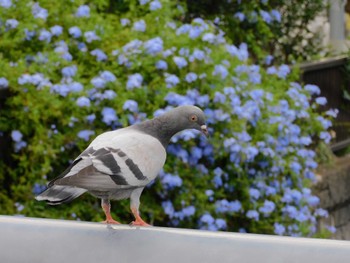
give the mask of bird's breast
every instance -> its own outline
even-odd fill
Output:
[[[106,147],[112,149],[114,157],[120,168],[120,175],[125,178],[127,185],[134,186],[144,186],[156,178],[165,163],[166,157],[166,151],[160,141],[154,137],[137,131],[130,131],[126,130],[126,131],[113,134],[114,133],[110,133],[104,138],[99,138],[97,146],[93,142],[90,146]]]

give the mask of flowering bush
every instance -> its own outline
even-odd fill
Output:
[[[130,3],[128,10],[117,15],[106,12],[108,1],[93,1],[87,6],[81,1],[49,1],[31,2],[20,0],[14,2],[0,0],[1,30],[0,52],[2,57],[1,63],[0,88],[10,90],[5,109],[1,114],[0,128],[3,137],[12,139],[11,162],[1,162],[0,182],[5,186],[0,195],[1,213],[89,220],[103,220],[98,201],[87,194],[71,204],[52,208],[32,198],[44,189],[46,181],[58,175],[87,145],[93,137],[107,130],[123,127],[160,114],[178,105],[193,104],[202,108],[207,116],[211,137],[207,139],[192,131],[185,131],[175,136],[168,148],[168,160],[158,180],[143,192],[141,211],[144,217],[156,225],[288,235],[311,235],[316,233],[316,218],[327,216],[327,211],[318,208],[319,199],[311,193],[309,187],[315,178],[313,171],[317,166],[315,148],[322,141],[328,143],[331,138],[327,131],[331,125],[330,117],[336,114],[335,110],[319,113],[318,108],[326,103],[317,86],[297,84],[298,74],[285,65],[261,66],[250,63],[248,47],[245,43],[235,46],[227,41],[222,30],[209,21],[197,18],[188,24],[173,19],[182,14],[183,9],[166,2],[144,0]],[[127,202],[120,202],[112,209],[121,220],[130,220]]]
[[[322,45],[322,32],[313,30],[311,25],[317,17],[323,14],[327,8],[327,2],[320,0],[307,1],[305,0],[297,0],[293,1],[285,0],[256,0],[244,1],[240,0],[232,1],[217,1],[204,0],[200,1],[187,1],[189,4],[186,14],[187,18],[199,16],[211,19],[223,29],[228,37],[235,43],[246,42],[250,49],[252,58],[261,58],[266,55],[266,51],[274,54],[274,60],[279,62],[290,63],[301,60],[319,59],[322,50],[326,49]],[[272,58],[268,56],[268,61]]]

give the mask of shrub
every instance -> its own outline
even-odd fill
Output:
[[[183,9],[167,2],[149,1],[132,2],[128,7],[129,11],[118,14],[108,13],[105,1],[92,1],[87,6],[81,1],[51,1],[29,2],[20,0],[9,6],[2,5],[0,10],[3,21],[18,18],[14,26],[1,25],[1,87],[9,90],[10,94],[1,115],[0,129],[4,137],[13,140],[12,158],[15,163],[1,162],[2,170],[0,180],[4,187],[0,199],[5,214],[88,220],[103,220],[98,200],[86,195],[71,204],[52,208],[43,203],[36,202],[33,197],[44,189],[46,181],[58,175],[88,144],[95,136],[107,130],[120,128],[160,114],[175,106],[194,103],[203,109],[208,119],[211,136],[208,140],[192,131],[186,131],[173,138],[173,142],[168,148],[168,160],[158,180],[143,192],[141,212],[154,225],[288,235],[313,235],[316,231],[316,218],[327,216],[327,212],[317,207],[319,199],[311,194],[309,187],[315,178],[313,171],[317,166],[314,148],[322,141],[329,142],[330,136],[327,130],[331,125],[329,117],[334,111],[318,113],[318,107],[326,102],[321,96],[312,101],[312,95],[320,95],[317,86],[297,84],[298,72],[285,65],[265,67],[250,63],[248,46],[244,43],[237,46],[230,44],[222,31],[211,22],[196,17],[189,25],[173,19],[182,15]],[[121,202],[113,206],[113,213],[123,221],[131,219],[128,210],[128,202]]]
[[[246,42],[250,48],[251,56],[258,61],[266,55],[266,51],[274,56],[275,63],[292,63],[300,60],[305,61],[320,58],[322,49],[322,32],[313,31],[310,26],[317,16],[321,14],[325,11],[328,4],[324,1],[320,0],[307,1],[303,0],[292,1],[286,0],[277,0],[227,1],[205,1],[188,1],[188,9],[186,18],[191,19],[199,15],[208,19],[212,19],[223,28],[229,38],[236,44]]]

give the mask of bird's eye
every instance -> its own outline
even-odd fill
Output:
[[[190,120],[194,122],[198,120],[196,119],[198,119],[196,115],[192,115],[190,118]]]

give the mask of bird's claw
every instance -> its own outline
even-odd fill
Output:
[[[108,219],[110,220],[105,220],[100,223],[109,224],[121,224],[121,223],[113,219]]]
[[[139,221],[135,220],[137,221],[133,221],[128,225],[133,226],[138,226],[151,227],[151,225],[146,223],[147,222],[141,221]]]

